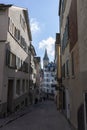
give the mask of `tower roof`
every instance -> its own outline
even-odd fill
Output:
[[[45,52],[43,60],[49,60],[47,52],[47,49],[45,49]]]

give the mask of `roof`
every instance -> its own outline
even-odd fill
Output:
[[[29,19],[28,10],[25,8],[15,6],[11,4],[0,4],[0,10],[2,10],[6,9],[10,7],[14,7],[14,8],[23,10],[25,17],[25,18],[27,25],[27,29],[30,42],[31,40],[32,42],[32,37],[30,28],[30,24]]]
[[[32,37],[30,28],[30,24],[29,20],[28,13],[27,9],[22,10],[24,11],[26,23],[27,23],[28,28],[27,28],[29,36],[30,41],[32,41]]]
[[[12,4],[0,4],[0,10],[4,10],[12,6]]]

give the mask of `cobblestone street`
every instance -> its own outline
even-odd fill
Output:
[[[1,126],[0,130],[74,130],[72,129],[71,129],[70,125],[67,121],[65,117],[62,115],[64,114],[62,114],[56,110],[56,106],[54,102],[50,101],[46,101],[35,105],[29,109],[30,108],[25,109],[25,111],[21,112],[21,116],[19,118],[15,119],[13,115],[13,120],[10,121],[10,117],[7,123],[2,127]],[[18,114],[17,115],[18,117]]]

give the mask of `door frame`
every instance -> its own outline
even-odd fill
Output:
[[[9,112],[13,112],[13,97],[14,97],[14,78],[8,78],[8,89],[7,89],[7,111],[8,111],[8,109],[9,109]],[[10,102],[9,97],[11,97],[11,106],[9,105],[9,102]],[[12,81],[12,86],[9,86],[9,82]],[[11,92],[9,92],[9,89],[11,90]],[[10,109],[9,109],[10,106]],[[11,88],[11,89],[10,88]],[[12,93],[11,93],[12,92]],[[10,95],[11,94],[11,95]]]
[[[67,87],[66,90],[66,111],[67,119],[70,119],[70,100],[69,91]]]

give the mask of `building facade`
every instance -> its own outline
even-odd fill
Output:
[[[31,63],[31,74],[30,78],[31,82],[32,82],[30,87],[33,88],[34,84],[35,86],[36,80],[36,70],[35,59],[36,53],[35,49],[33,45],[31,45],[31,61],[30,59]]]
[[[56,33],[55,47],[55,64],[56,68],[55,72],[57,84],[56,89],[55,100],[58,111],[59,110],[62,108],[62,90],[61,92],[62,86],[62,80],[61,67],[61,50],[60,37],[60,33]]]
[[[34,95],[36,94],[34,94],[35,92],[36,76],[36,64],[35,60],[36,52],[34,47],[31,43],[30,50],[30,103],[33,104],[34,104],[35,100],[34,96],[35,97]]]
[[[54,98],[55,91],[56,89],[56,85],[55,72],[55,63],[52,62],[48,64],[44,70],[44,74],[43,87],[43,91],[46,93],[48,97],[46,98],[50,98],[51,94]]]
[[[87,35],[87,28],[86,30],[87,22],[87,11],[86,4],[87,6],[87,1],[77,0],[60,0],[59,5],[60,26],[60,36],[61,42],[62,68],[62,84],[64,88],[63,91],[63,110],[66,116],[74,127],[79,130],[86,130],[87,128],[87,106],[86,108],[87,102],[87,85],[86,87],[87,81],[86,75],[87,73],[87,66],[86,59],[87,51],[86,53]]]
[[[40,79],[41,67],[41,58],[38,56],[35,57],[36,67],[36,86],[38,86],[39,88],[40,84]]]
[[[38,101],[40,100],[40,93],[41,79],[41,58],[38,56],[35,57],[36,69],[36,80],[35,93],[35,100]]]
[[[1,54],[0,61],[0,113],[1,115],[5,115],[8,113],[14,112],[23,107],[29,103],[29,75],[30,61],[30,57],[29,50],[30,44],[32,39],[31,34],[29,22],[28,13],[27,9],[22,8],[10,5],[6,5],[2,4],[0,6],[0,56]]]
[[[44,66],[43,71],[43,77],[42,90],[45,94],[46,97],[48,98],[52,96],[53,97],[54,97],[56,85],[55,72],[55,63],[51,62],[49,64],[49,59],[47,54],[47,50],[45,50],[45,54],[43,60],[43,68]]]

